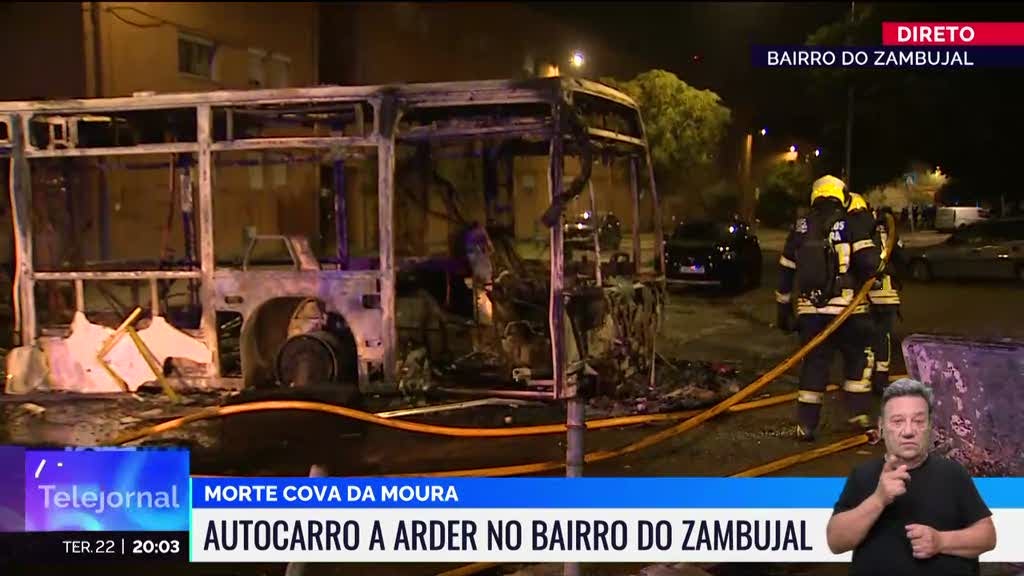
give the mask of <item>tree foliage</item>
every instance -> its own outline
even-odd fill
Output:
[[[765,175],[758,201],[758,218],[769,227],[785,227],[793,222],[801,205],[805,207],[810,199],[811,182],[814,178],[814,171],[811,164],[803,162],[776,162],[771,165]]]
[[[789,224],[794,220],[798,207],[807,204],[814,175],[810,164],[798,162],[778,162],[771,165],[764,179],[758,203],[758,218],[767,226],[783,226]]]
[[[708,171],[716,165],[715,158],[731,120],[731,113],[714,91],[693,88],[670,72],[662,70],[649,70],[626,82],[608,78],[601,81],[621,90],[636,101],[643,117],[655,171],[659,178],[678,183],[692,181],[694,176]]]
[[[804,42],[807,46],[836,47],[848,46],[853,47],[874,46],[880,44],[881,19],[879,14],[870,4],[856,8],[850,16],[823,26],[811,33]],[[884,79],[877,72],[866,68],[826,68],[818,69],[812,68],[806,71],[812,90],[819,94],[838,97],[843,94],[850,83],[869,91],[878,90],[877,81]]]
[[[808,69],[804,73],[808,101],[820,108],[821,138],[827,148],[842,149],[845,145],[847,89],[853,87],[854,101],[852,168],[854,188],[863,191],[899,179],[919,161],[931,166],[939,165],[954,178],[961,179],[982,196],[1000,189],[1001,172],[993,166],[1013,166],[1017,161],[1017,147],[996,142],[1013,143],[1024,126],[1024,110],[1016,102],[1024,79],[995,70],[965,70],[842,68]],[[1000,20],[1007,18],[998,5],[930,4],[927,18],[921,17],[921,6],[901,3],[856,4],[854,16],[847,15],[810,33],[805,40],[806,45],[874,47],[881,45],[882,21],[909,22],[927,20],[946,22]]]

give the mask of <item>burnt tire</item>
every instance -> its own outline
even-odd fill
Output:
[[[311,332],[293,336],[282,345],[275,359],[275,375],[280,385],[291,387],[305,387],[321,384],[337,384],[354,383],[356,374],[356,353],[354,343],[350,335],[338,336],[328,332]]]

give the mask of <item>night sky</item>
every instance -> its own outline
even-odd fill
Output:
[[[767,125],[779,145],[791,138],[815,143],[841,159],[846,113],[845,84],[813,87],[805,72],[752,68],[749,51],[754,44],[802,44],[818,27],[848,17],[851,3],[636,3],[567,4],[552,3],[539,8],[621,49],[628,50],[650,67],[667,69],[695,87],[715,90],[733,112],[734,124],[729,138]],[[988,196],[1004,193],[1023,198],[1024,186],[1007,182],[1006,173],[1019,163],[1018,143],[1024,132],[1024,107],[1020,103],[1024,88],[1022,70],[891,71],[875,70],[862,73],[858,79],[853,172],[856,189],[878,184],[901,174],[913,160],[938,165],[972,193]],[[1010,4],[873,4],[874,22],[856,43],[864,46],[881,45],[881,21],[1024,21],[1023,6]]]
[[[809,3],[598,3],[590,5],[553,3],[542,8],[565,20],[599,35],[609,44],[631,52],[650,67],[668,69],[693,86],[713,90],[727,100],[731,109],[742,118],[759,115],[755,122],[780,115],[778,109],[797,92],[785,83],[771,80],[772,72],[755,69],[750,65],[750,46],[756,44],[798,44],[803,42],[809,32],[840,17],[849,10],[849,4]]]

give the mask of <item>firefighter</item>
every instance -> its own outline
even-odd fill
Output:
[[[902,287],[898,273],[906,264],[902,240],[897,237],[885,268],[877,278],[868,296],[874,328],[873,350],[875,363],[872,376],[872,390],[880,395],[888,384],[892,351],[892,333],[896,319],[899,315],[901,301],[899,291]],[[891,215],[891,209],[883,208],[877,212],[874,223],[874,240],[883,251],[887,243],[888,233],[886,215]]]
[[[842,180],[828,174],[813,183],[809,213],[797,220],[787,238],[780,260],[780,277],[776,298],[778,305],[778,325],[784,332],[798,330],[802,343],[806,344],[816,336],[851,303],[858,288],[876,273],[881,254],[872,237],[873,218],[852,217],[847,213],[853,199]],[[797,405],[797,436],[800,440],[814,441],[832,361],[836,351],[842,355],[844,375],[843,394],[849,416],[849,423],[862,430],[870,429],[871,375],[873,366],[872,327],[867,305],[862,303],[836,331],[808,353],[801,368]],[[796,295],[796,318],[793,317],[793,288],[798,291]]]

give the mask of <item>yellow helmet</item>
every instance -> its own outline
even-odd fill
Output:
[[[848,212],[853,212],[863,210],[868,210],[869,206],[863,196],[857,193],[851,193],[850,196],[851,197],[850,204],[848,208]]]
[[[840,179],[830,175],[826,175],[814,181],[812,188],[811,201],[812,205],[818,198],[831,197],[840,201],[843,206],[849,206],[850,198],[845,191],[845,183]]]

